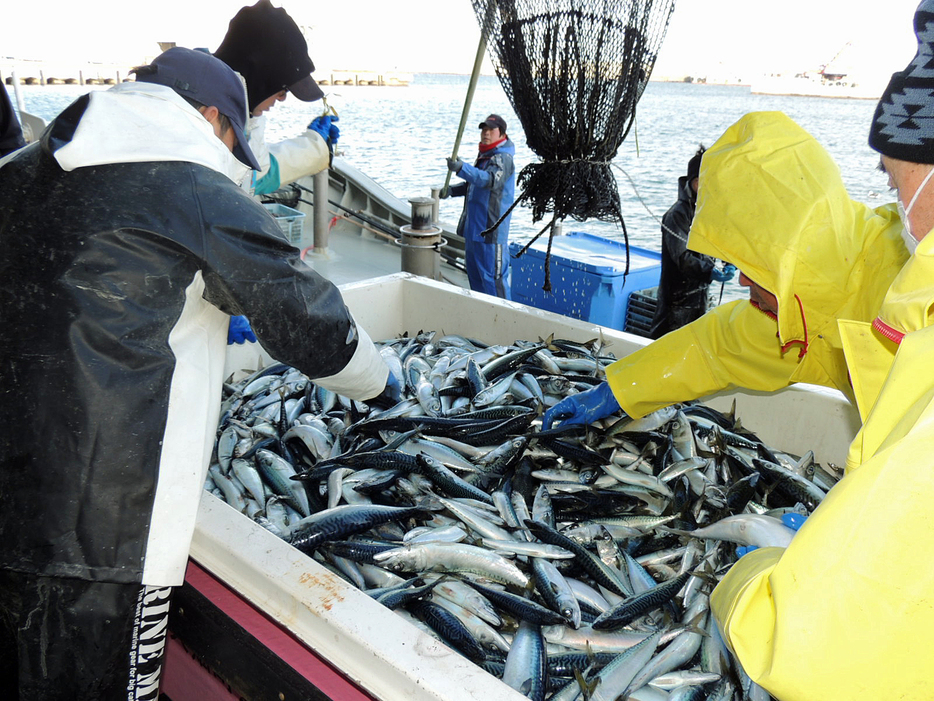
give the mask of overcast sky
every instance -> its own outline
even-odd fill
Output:
[[[741,76],[769,71],[815,69],[832,58],[846,43],[860,68],[887,75],[904,67],[916,48],[911,22],[918,0],[780,0],[678,0],[656,67],[655,77],[728,71]],[[30,2],[6,2],[0,27],[0,56],[41,59],[76,59],[137,63],[158,53],[157,41],[173,41],[180,45],[217,48],[231,18],[243,4],[243,0],[161,0],[151,3],[116,0],[51,0],[42,3],[41,15]],[[274,0],[275,5],[285,7],[310,38],[310,55],[319,69],[387,70],[470,73],[480,33],[469,0],[342,0],[338,2]]]

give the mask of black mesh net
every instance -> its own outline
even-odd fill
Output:
[[[622,215],[618,189],[610,164],[633,125],[636,105],[647,84],[674,5],[674,0],[471,0],[499,79],[524,129],[529,146],[542,160],[528,165],[521,170],[517,183],[521,192],[512,207],[525,203],[531,206],[535,223],[552,214],[551,219],[529,244],[547,231],[549,235],[544,290],[550,290],[549,262],[554,224],[570,217],[580,222],[589,219],[620,222],[626,243],[628,275],[628,237]]]

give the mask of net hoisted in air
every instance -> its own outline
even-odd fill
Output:
[[[626,245],[628,275],[628,237],[621,210],[618,189],[610,164],[634,122],[636,106],[647,84],[674,5],[674,0],[471,0],[495,70],[526,135],[528,145],[542,161],[524,166],[517,180],[521,191],[512,208],[524,202],[532,207],[534,223],[542,220],[549,211],[554,216],[518,255],[545,232],[549,233],[543,290],[551,290],[549,264],[554,224],[569,218],[580,220],[620,221]]]

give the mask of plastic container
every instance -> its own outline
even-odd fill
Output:
[[[628,304],[625,321],[624,331],[645,337],[650,337],[651,328],[657,306],[657,288],[650,290],[641,290],[633,292],[629,295]]]
[[[235,596],[249,602],[286,635],[313,650],[358,687],[382,701],[524,701],[524,697],[417,628],[223,502],[204,491],[190,556],[225,584],[224,597]],[[358,322],[376,340],[428,330],[479,338],[489,343],[510,343],[516,340],[554,337],[585,342],[602,334],[606,351],[620,357],[646,346],[646,339],[418,277],[403,273],[341,286],[344,301]],[[854,408],[838,391],[800,384],[772,393],[737,391],[710,396],[705,402],[721,411],[733,411],[768,444],[799,455],[812,448],[816,461],[842,464],[860,421]],[[272,362],[258,343],[227,346],[227,373],[244,373]]]
[[[278,203],[267,203],[262,205],[273,215],[286,238],[292,245],[299,246],[302,238],[303,228],[303,224],[306,214],[295,209]]]
[[[572,232],[553,239],[550,264],[551,292],[544,292],[545,262],[548,241],[543,237],[519,258],[512,258],[512,299],[521,303],[620,330],[625,328],[630,293],[657,286],[661,268],[660,253],[630,245],[630,268],[626,275],[626,255],[624,243],[581,232]],[[513,257],[523,248],[524,244],[511,242],[510,250]]]

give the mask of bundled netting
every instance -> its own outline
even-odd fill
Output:
[[[551,213],[553,217],[528,245],[548,231],[549,238],[544,290],[550,290],[549,262],[554,225],[569,217],[578,221],[590,219],[620,222],[626,243],[628,272],[628,238],[621,210],[618,189],[610,164],[634,123],[636,105],[648,81],[674,5],[674,0],[471,0],[498,76],[524,129],[529,146],[542,160],[525,166],[518,176],[520,194],[512,207],[525,203],[532,207],[534,223]]]

